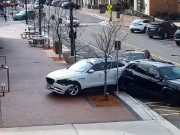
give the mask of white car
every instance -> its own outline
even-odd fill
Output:
[[[80,22],[78,18],[75,16],[73,16],[73,26],[78,26]],[[70,26],[70,16],[66,16],[64,20],[66,26]]]
[[[151,20],[145,19],[139,19],[135,20],[131,23],[129,28],[132,33],[137,32],[144,32],[145,33],[147,29],[148,25],[149,27],[150,21]]]
[[[61,94],[65,94],[65,93],[70,95],[73,96],[77,95],[82,89],[100,86],[104,86],[104,58],[91,58],[87,59],[84,59],[80,61],[79,61],[68,68],[64,69],[62,69],[49,73],[46,77],[46,81],[47,83],[46,88],[50,90],[51,91]],[[116,85],[117,81],[117,63],[116,59],[110,58],[108,58],[107,67],[108,67],[107,74],[107,85]],[[121,73],[125,66],[120,62],[118,62],[118,78],[120,77]]]

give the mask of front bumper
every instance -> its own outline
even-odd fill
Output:
[[[62,85],[55,83],[52,85],[47,83],[45,87],[47,89],[51,91],[55,92],[59,94],[65,94],[65,92],[73,85],[69,85],[65,86],[67,85]]]
[[[139,31],[143,31],[144,29],[144,27],[140,26],[136,26],[130,25],[130,29],[129,27],[130,30]]]

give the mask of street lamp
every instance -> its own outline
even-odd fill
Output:
[[[25,16],[26,24],[28,24],[28,20],[27,9],[27,0],[25,0],[25,7],[26,15]]]

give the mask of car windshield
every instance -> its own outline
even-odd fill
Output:
[[[70,70],[78,71],[79,72],[83,72],[88,70],[92,65],[93,64],[86,60],[82,60],[80,61],[79,61],[68,68]]]
[[[160,68],[159,71],[162,77],[167,80],[180,79],[180,68],[175,66],[170,66],[172,67],[168,67]]]
[[[122,60],[131,61],[135,60],[144,59],[145,58],[144,53],[125,53],[121,56],[122,58],[121,57]]]

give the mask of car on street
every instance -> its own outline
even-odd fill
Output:
[[[173,105],[177,103],[180,99],[180,68],[173,64],[168,62],[155,60],[136,60],[138,61],[133,61],[128,64],[123,71],[119,80],[120,88],[121,88],[133,95],[142,93],[147,94],[147,93],[160,98],[168,105]]]
[[[150,20],[146,19],[139,19],[135,20],[131,23],[129,28],[132,33],[137,32],[141,32],[145,33],[149,24],[150,24]]]
[[[175,41],[177,46],[180,46],[180,28],[175,32],[174,39]]]
[[[52,0],[52,6],[57,6],[55,7],[59,6],[59,2],[60,4],[61,0]]]
[[[67,68],[54,71],[50,73],[46,76],[46,81],[47,83],[46,88],[50,90],[51,91],[61,94],[67,94],[73,96],[77,95],[82,90],[87,88],[104,86],[104,64],[105,66],[104,58],[88,58],[90,59],[85,59],[81,60]],[[119,77],[121,73],[124,68],[124,64],[120,62],[117,63],[117,60],[113,58],[108,58],[107,63],[107,85],[116,85],[117,81],[117,64],[118,66],[118,75]]]
[[[23,10],[13,16],[13,20],[15,21],[24,20],[26,19],[26,12],[27,11]],[[28,11],[27,12],[27,17],[28,19],[32,19],[32,21],[35,17],[35,11],[31,10],[30,10]]]
[[[125,50],[119,57],[119,59],[126,62],[127,63],[129,63],[131,61],[143,59],[150,59],[146,57],[146,55],[145,51],[131,50]],[[151,56],[150,57],[151,59]]]
[[[73,26],[79,26],[80,22],[78,18],[75,16],[73,16]],[[66,16],[64,19],[64,22],[66,26],[70,26],[70,16]]]
[[[150,22],[152,23],[148,26],[147,31],[147,36],[148,34],[149,38],[152,38],[156,36],[163,38],[161,39],[166,39],[172,37],[174,37],[174,35],[176,31],[178,28],[175,24],[169,21],[161,21],[157,22]]]

